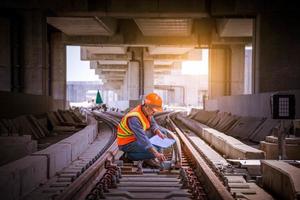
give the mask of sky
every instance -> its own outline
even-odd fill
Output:
[[[203,49],[202,54],[202,60],[198,61],[186,61],[182,62],[182,74],[191,75],[208,75],[208,51],[207,49]]]
[[[90,62],[88,61],[81,61],[80,58],[80,46],[67,46],[67,81],[100,81],[100,80],[96,74],[95,76],[95,71],[96,70],[88,68],[90,67]]]

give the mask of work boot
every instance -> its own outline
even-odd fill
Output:
[[[161,168],[161,166],[159,162],[154,158],[153,159],[149,159],[144,161],[145,164],[151,167],[156,168]]]
[[[124,163],[132,163],[133,161],[129,159],[127,153],[124,153],[121,159],[121,161],[122,159]]]
[[[143,173],[143,169],[142,164],[143,166],[143,160],[139,160],[138,162],[137,160],[137,171],[135,172],[142,174]]]

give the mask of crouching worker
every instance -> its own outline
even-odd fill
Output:
[[[127,158],[133,161],[140,161],[138,165],[139,171],[142,172],[142,162],[145,161],[149,165],[155,167],[160,167],[160,162],[164,161],[165,159],[164,155],[158,151],[158,149],[152,145],[149,139],[156,134],[157,135],[162,138],[166,137],[162,132],[153,117],[154,113],[162,111],[162,101],[161,97],[154,93],[151,93],[146,96],[142,105],[139,105],[125,115],[118,126],[117,133],[117,142],[120,150],[126,153]]]

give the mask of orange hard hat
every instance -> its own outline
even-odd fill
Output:
[[[153,110],[157,112],[162,112],[163,108],[162,110],[162,101],[161,97],[158,94],[154,93],[150,93],[146,95],[144,102],[145,104],[150,105]]]

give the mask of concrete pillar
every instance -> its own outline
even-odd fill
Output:
[[[244,71],[245,59],[245,46],[243,45],[231,45],[231,95],[235,95],[244,94],[244,78],[245,76]]]
[[[131,100],[135,100],[139,99],[139,67],[139,62],[135,61],[130,61],[128,67],[128,77],[127,75],[128,81],[127,79],[128,85],[128,99]]]
[[[123,84],[122,88],[123,100],[128,100],[128,75],[129,73],[127,69],[125,76],[124,77]]]
[[[0,91],[10,91],[11,89],[11,56],[10,37],[10,29],[11,31],[10,23],[9,19],[4,18],[0,18],[0,45],[1,49],[0,58]]]
[[[154,61],[152,60],[144,60],[144,93],[145,95],[154,91]]]
[[[244,69],[245,73],[244,82],[244,94],[252,94],[253,92],[253,75],[254,77],[253,70],[253,64],[252,66],[253,61],[252,50],[252,46],[250,47],[246,47],[245,50],[245,62]]]
[[[278,91],[285,90],[300,89],[300,70],[299,63],[300,41],[300,37],[299,14],[295,12],[269,12],[267,13],[262,13],[257,16],[255,23],[255,43],[254,47],[255,61],[255,93]]]
[[[23,47],[24,63],[23,67],[24,73],[24,80],[23,92],[29,94],[43,95],[47,95],[48,91],[48,71],[46,46],[47,30],[47,26],[46,19],[41,11],[27,11],[24,12],[23,35]]]
[[[116,96],[115,99],[117,101],[118,101],[122,99],[121,88],[120,86],[120,89],[117,89],[114,91]]]
[[[108,90],[103,90],[103,102],[107,104],[108,102]]]
[[[229,61],[230,49],[225,47],[223,48],[214,48],[210,49],[209,56],[209,82],[208,95],[210,99],[212,99],[216,97],[228,95],[230,94],[230,85],[229,78],[230,76],[228,68],[229,68]]]
[[[51,34],[51,93],[53,100],[53,102],[52,109],[56,109],[60,108],[61,109],[65,108],[66,96],[66,48],[64,44],[63,43],[63,34],[59,32],[56,32]]]

